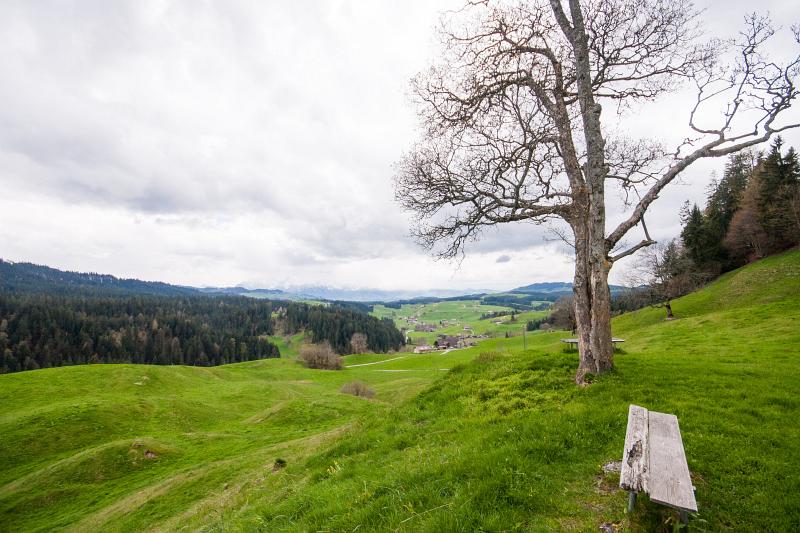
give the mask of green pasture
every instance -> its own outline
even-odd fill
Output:
[[[625,515],[626,495],[617,489],[618,474],[602,472],[602,465],[621,458],[628,404],[633,403],[678,416],[701,511],[690,520],[691,531],[800,531],[800,477],[794,465],[800,464],[800,432],[794,422],[800,410],[796,384],[800,378],[800,252],[771,258],[729,274],[703,290],[674,302],[677,320],[666,322],[663,309],[646,309],[614,319],[614,334],[626,338],[625,349],[616,355],[616,370],[583,390],[572,383],[577,354],[563,352],[558,332],[529,337],[528,350],[521,350],[521,338],[488,341],[477,349],[440,355],[438,359],[404,359],[364,368],[391,367],[428,361],[445,367],[449,355],[466,358],[424,392],[391,409],[390,416],[372,414],[325,452],[314,456],[302,468],[310,481],[248,510],[230,514],[236,527],[244,529],[310,531],[392,530],[397,531],[597,531],[601,525],[624,531],[672,531],[678,518],[674,511],[641,498],[633,516]]]
[[[130,365],[94,365],[58,368],[0,376],[0,531],[70,529],[81,532],[90,528],[137,531],[178,519],[184,513],[192,514],[207,504],[212,508],[241,490],[240,486],[271,482],[274,460],[284,458],[291,465],[333,440],[345,427],[373,410],[379,411],[408,398],[430,384],[442,372],[427,369],[398,373],[348,369],[341,371],[311,371],[288,359],[274,359],[212,368]],[[339,393],[340,386],[357,378],[366,382],[377,392],[374,400],[366,400]]]
[[[700,510],[689,525],[695,531],[800,531],[800,444],[798,384],[800,376],[800,251],[764,260],[729,274],[704,289],[672,303],[677,319],[665,322],[663,309],[645,309],[613,319],[614,335],[627,339],[612,371],[582,389],[573,384],[577,353],[562,351],[562,332],[526,334],[527,350],[521,336],[487,339],[474,348],[427,354],[359,354],[346,357],[342,371],[308,370],[292,359],[266,360],[212,368],[102,365],[48,369],[0,376],[0,531],[8,531],[532,531],[598,531],[601,526],[618,531],[672,531],[677,514],[642,497],[633,515],[625,515],[626,495],[617,489],[618,474],[602,472],[602,464],[621,459],[628,404],[678,415]],[[342,394],[339,387],[358,378],[376,391],[372,400]]]
[[[278,346],[281,357],[288,358],[292,358],[298,356],[300,348],[304,342],[308,342],[307,335],[303,332],[302,332],[291,335],[275,335],[269,336],[269,341]]]
[[[423,304],[403,304],[399,310],[381,305],[374,305],[373,315],[382,318],[392,318],[398,328],[408,328],[408,338],[415,344],[432,344],[439,334],[456,335],[469,333],[463,329],[468,325],[476,335],[487,335],[491,337],[500,337],[521,335],[528,321],[542,318],[548,315],[549,311],[531,311],[516,313],[515,321],[511,321],[510,315],[480,320],[482,315],[497,311],[512,312],[511,308],[507,307],[481,304],[479,300],[460,300]],[[409,323],[406,319],[415,315],[422,322],[436,326],[436,331],[432,332],[413,331],[414,325]],[[440,325],[440,321],[457,321],[457,324],[444,326]]]
[[[406,321],[399,321],[401,317],[417,316],[421,320],[427,323],[437,324],[441,320],[456,320],[468,322],[478,320],[482,314],[494,311],[511,311],[508,307],[488,305],[482,305],[479,300],[456,300],[454,301],[446,301],[424,304],[403,304],[400,309],[391,308],[380,304],[374,306],[373,314],[380,318],[392,318],[400,326],[404,325]]]

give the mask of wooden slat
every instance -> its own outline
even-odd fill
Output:
[[[647,492],[648,488],[648,410],[635,405],[630,405],[620,480],[620,487],[626,490],[637,492]]]
[[[672,506],[677,508],[697,512],[697,507],[677,419],[675,415],[653,412],[649,412],[649,469],[648,492],[652,501]]]

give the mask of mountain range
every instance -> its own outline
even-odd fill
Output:
[[[451,298],[467,295],[478,297],[492,293],[513,294],[541,297],[544,301],[571,294],[571,282],[552,282],[536,283],[516,288],[510,291],[436,289],[415,291],[406,291],[371,289],[351,289],[322,286],[303,286],[280,289],[236,287],[190,287],[158,282],[121,278],[105,274],[64,271],[46,266],[23,262],[11,262],[0,259],[0,292],[22,292],[120,296],[141,294],[146,295],[181,296],[204,295],[232,295],[281,300],[335,300],[361,302],[384,302],[422,298]],[[611,285],[612,292],[620,292],[624,287]]]

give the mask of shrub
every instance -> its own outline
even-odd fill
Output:
[[[369,398],[374,398],[375,392],[368,385],[358,380],[356,380],[349,383],[344,384],[339,391],[345,394],[350,394],[358,397]]]
[[[304,364],[309,368],[319,369],[338,370],[342,368],[342,358],[336,354],[328,343],[306,345],[301,348],[298,360]]]

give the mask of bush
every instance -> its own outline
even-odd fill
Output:
[[[345,394],[350,394],[358,397],[369,398],[374,398],[375,392],[368,385],[360,381],[357,380],[344,384],[339,391]]]
[[[319,344],[306,345],[300,348],[298,360],[304,364],[309,368],[333,370],[338,370],[342,368],[342,358],[336,354],[328,343],[321,343]]]

